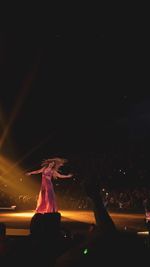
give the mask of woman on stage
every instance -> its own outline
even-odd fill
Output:
[[[64,175],[59,173],[59,168],[64,165],[67,161],[66,159],[56,158],[51,158],[53,159],[48,159],[44,160],[41,166],[42,166],[42,168],[38,170],[32,171],[25,174],[29,176],[29,175],[42,173],[42,182],[41,187],[38,198],[37,202],[36,213],[40,213],[44,214],[45,213],[58,212],[54,189],[53,187],[52,178],[71,178],[72,176],[72,174]]]

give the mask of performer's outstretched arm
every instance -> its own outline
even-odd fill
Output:
[[[71,174],[65,175],[58,173],[60,172],[54,171],[54,175],[59,178],[70,178],[74,175]]]
[[[29,172],[26,173],[27,176],[34,174],[37,174],[42,173],[44,168],[41,168],[41,169]]]

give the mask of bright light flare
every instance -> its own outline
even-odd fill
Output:
[[[149,235],[149,232],[147,231],[140,231],[142,232],[137,232],[138,235]]]
[[[32,179],[26,176],[24,170],[18,167],[13,168],[13,171],[11,167],[13,162],[1,155],[0,156],[0,182],[1,186],[6,193],[11,196],[17,196],[22,195],[35,196],[35,195],[37,188],[38,183],[35,180],[33,176],[33,179]]]

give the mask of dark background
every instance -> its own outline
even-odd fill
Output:
[[[91,15],[89,13],[85,16],[86,12],[77,16],[71,14],[68,19],[60,12],[52,21],[50,14],[43,16],[27,17],[23,24],[23,19],[15,23],[10,20],[2,25],[0,37],[1,84],[0,92],[1,118],[6,122],[0,125],[1,137],[9,122],[9,130],[1,148],[1,153],[17,160],[21,158],[23,163],[31,164],[44,158],[55,155],[64,155],[68,157],[75,155],[79,156],[90,153],[97,154],[117,146],[126,148],[132,144],[143,143],[147,148],[150,134],[150,101],[148,71],[147,67],[149,40],[146,21],[139,16],[126,16],[121,13],[117,17],[101,11]]]

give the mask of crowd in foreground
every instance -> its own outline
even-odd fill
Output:
[[[31,218],[30,227],[30,234],[26,236],[6,236],[6,227],[5,223],[0,223],[0,262],[2,266],[8,266],[12,265],[19,266],[44,266],[55,267],[96,266],[100,266],[101,264],[105,264],[105,266],[109,266],[110,262],[116,266],[120,266],[120,260],[123,259],[122,266],[126,266],[130,264],[133,266],[138,263],[145,265],[149,257],[150,244],[149,241],[149,236],[145,239],[137,235],[125,232],[120,232],[116,230],[110,230],[109,227],[106,231],[102,231],[96,224],[89,224],[84,232],[73,232],[61,222],[61,213],[42,214],[38,213]]]

